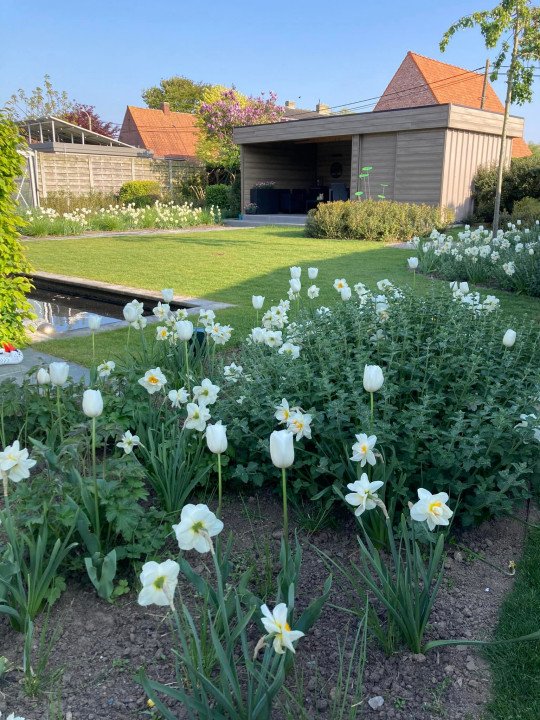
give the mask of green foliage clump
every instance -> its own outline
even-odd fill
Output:
[[[118,197],[120,202],[126,205],[131,204],[137,207],[142,207],[154,204],[161,196],[161,186],[157,181],[139,180],[135,180],[124,183],[120,189]]]
[[[388,309],[382,322],[373,298],[364,305],[352,300],[338,304],[330,313],[301,315],[291,337],[302,344],[299,357],[293,361],[261,344],[244,344],[234,361],[243,367],[245,379],[230,389],[222,416],[228,428],[230,446],[235,449],[234,477],[247,484],[261,485],[272,476],[268,469],[268,435],[277,427],[273,412],[283,397],[313,416],[311,440],[302,439],[290,477],[290,488],[299,497],[331,497],[334,482],[342,489],[357,478],[349,458],[356,433],[377,434],[377,446],[387,461],[376,470],[385,474],[388,497],[398,499],[398,508],[420,486],[435,492],[444,491],[460,501],[458,519],[466,526],[511,510],[512,503],[530,496],[529,484],[537,479],[538,444],[525,442],[516,426],[522,413],[533,412],[540,379],[539,329],[522,323],[511,324],[520,340],[508,351],[501,341],[505,330],[498,312],[476,314],[470,307],[453,301],[450,290],[447,296],[416,297],[407,291],[402,298],[390,299],[386,290]],[[386,376],[381,392],[376,394],[375,424],[370,424],[369,395],[363,389],[364,364],[379,364]]]
[[[228,210],[230,206],[230,186],[223,184],[217,184],[213,185],[209,185],[206,189],[206,205],[217,207],[221,210]]]
[[[540,155],[534,155],[527,158],[517,158],[512,161],[510,167],[504,172],[501,199],[501,211],[513,215],[514,203],[527,197],[540,199]],[[474,216],[476,220],[490,222],[493,218],[497,171],[496,167],[483,167],[478,170],[473,181]]]
[[[14,198],[16,179],[22,172],[24,160],[18,151],[21,140],[16,125],[0,114],[0,341],[12,343],[16,345],[24,344],[25,340],[24,320],[33,317],[31,307],[26,298],[32,286],[28,278],[21,276],[30,272],[31,268],[25,258],[18,231],[23,222],[18,215]]]
[[[434,227],[441,228],[445,227],[454,220],[452,210],[423,204],[403,203],[387,200],[363,200],[361,201],[342,201],[319,204],[316,209],[309,211],[306,227],[306,235],[310,237],[375,241],[390,239],[407,240],[414,236],[429,233]]]
[[[520,220],[526,224],[530,224],[540,219],[540,198],[526,197],[515,202],[513,207],[512,218],[513,221]]]
[[[64,190],[50,192],[42,200],[40,204],[42,208],[51,209],[59,213],[68,213],[73,211],[82,209],[93,210],[98,210],[106,208],[117,203],[117,196],[113,193],[98,192],[94,191],[90,193],[81,195],[76,195]]]

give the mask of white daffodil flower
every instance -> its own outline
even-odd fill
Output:
[[[170,305],[162,302],[158,302],[158,305],[154,307],[152,311],[155,316],[160,320],[166,320],[170,313]]]
[[[312,285],[308,288],[307,293],[307,295],[309,299],[314,299],[320,296],[320,290],[316,285]]]
[[[161,371],[159,367],[149,370],[145,373],[144,377],[139,379],[138,382],[141,386],[145,388],[149,394],[153,394],[159,391],[167,382],[165,375]]]
[[[371,510],[375,508],[379,499],[376,492],[385,484],[381,481],[376,481],[370,482],[367,474],[363,473],[360,479],[347,485],[347,488],[352,491],[345,496],[345,501],[356,508],[355,515],[359,517],[367,510]]]
[[[287,423],[288,430],[295,436],[297,441],[304,437],[311,439],[311,429],[312,415],[296,411],[291,413]]]
[[[280,404],[275,407],[275,412],[274,416],[279,423],[284,424],[288,423],[292,413],[300,411],[298,407],[290,408],[287,399],[283,398]]]
[[[272,612],[265,603],[261,608],[262,615],[261,621],[264,626],[267,633],[267,639],[273,639],[273,645],[274,651],[278,654],[284,654],[287,649],[295,653],[293,643],[305,635],[302,631],[292,631],[287,621],[288,609],[285,603],[279,603]]]
[[[98,377],[103,378],[109,377],[114,370],[116,366],[115,362],[111,360],[112,361],[107,361],[97,366]]]
[[[173,408],[178,408],[182,405],[187,403],[189,399],[189,395],[185,387],[183,387],[177,390],[175,389],[169,391],[168,395],[168,399],[169,399]]]
[[[213,384],[210,379],[206,378],[202,380],[201,385],[193,387],[193,395],[194,401],[198,403],[201,406],[205,406],[214,404],[220,391],[219,386]]]
[[[275,348],[280,347],[283,343],[282,336],[282,332],[280,331],[267,330],[265,336],[264,343],[269,347]]]
[[[179,524],[172,525],[180,550],[195,550],[200,553],[205,553],[213,550],[211,538],[218,535],[222,531],[224,526],[222,521],[218,519],[214,513],[210,511],[207,505],[203,504],[188,504],[182,508]]]
[[[6,475],[8,479],[16,483],[20,482],[21,480],[29,478],[30,474],[30,469],[36,465],[36,460],[29,458],[29,451],[25,448],[21,449],[19,441],[17,440],[5,448],[0,454],[0,471]]]
[[[193,429],[202,432],[205,430],[207,421],[212,417],[206,406],[200,406],[198,403],[187,403],[186,410],[187,408],[187,417],[184,425],[186,429]]]
[[[158,326],[156,329],[156,340],[161,341],[167,340],[168,339],[170,334],[170,330],[165,326]]]
[[[277,353],[281,354],[286,355],[292,359],[298,359],[300,352],[300,346],[294,344],[290,342],[285,342],[280,348]]]
[[[344,288],[348,287],[348,285],[347,281],[343,278],[341,279],[336,279],[334,282],[333,286],[337,291],[341,293],[341,292]]]
[[[373,435],[368,437],[365,433],[355,435],[357,442],[353,444],[352,448],[353,454],[350,459],[355,462],[360,462],[362,468],[368,463],[373,466],[376,464],[376,458],[373,449],[377,441],[377,437]]]
[[[419,499],[411,508],[411,518],[416,521],[421,522],[426,521],[429,529],[433,531],[437,525],[445,526],[449,525],[449,520],[454,514],[446,504],[449,498],[448,494],[443,492],[434,495],[426,489],[420,488],[417,490]]]
[[[133,450],[133,449],[141,444],[140,439],[138,435],[133,435],[128,429],[122,436],[121,441],[116,444],[116,446],[124,450],[124,454],[130,454]]]
[[[199,313],[199,322],[205,327],[212,324],[215,319],[215,312],[209,309],[207,310],[202,309]]]
[[[143,587],[138,596],[138,603],[142,606],[146,606],[154,604],[160,606],[167,606],[174,607],[174,594],[177,586],[180,567],[178,563],[169,559],[161,563],[151,561],[144,564],[140,576],[140,580]]]
[[[224,379],[228,382],[233,383],[237,383],[243,374],[243,367],[233,362],[229,365],[225,365],[223,369]]]

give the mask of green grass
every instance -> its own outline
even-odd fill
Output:
[[[540,716],[540,640],[503,646],[494,646],[486,652],[492,669],[492,699],[488,707],[486,720],[538,720]],[[534,530],[529,534],[522,559],[518,564],[516,580],[513,590],[504,602],[494,639],[507,639],[535,632],[540,628],[540,565],[538,561],[540,553],[540,530]]]
[[[218,321],[234,326],[233,339],[238,343],[255,324],[255,312],[251,307],[251,295],[260,293],[266,297],[265,308],[285,297],[288,289],[289,269],[290,265],[301,265],[304,269],[302,280],[304,293],[309,283],[305,269],[310,265],[320,267],[316,284],[322,289],[318,304],[333,304],[339,296],[332,287],[335,277],[345,277],[351,285],[360,281],[373,288],[377,280],[387,278],[399,285],[412,283],[412,275],[407,268],[406,259],[413,252],[374,242],[340,241],[305,238],[301,228],[265,227],[261,229],[211,232],[195,232],[179,236],[122,236],[82,240],[40,239],[27,243],[28,256],[35,269],[154,290],[171,286],[180,294],[230,303],[238,306],[218,313]],[[86,337],[40,342],[39,349],[84,364],[88,361],[89,341]],[[528,313],[540,318],[540,300],[496,291],[501,300],[503,311],[511,315]],[[96,345],[99,359],[108,359],[122,353],[125,342],[126,330],[98,333]],[[435,283],[446,292],[449,284],[417,275],[415,288],[418,293],[424,293]]]

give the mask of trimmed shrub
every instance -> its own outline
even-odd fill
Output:
[[[306,226],[306,233],[308,237],[378,241],[387,239],[408,240],[414,236],[427,234],[435,227],[443,229],[453,220],[453,212],[446,208],[435,207],[425,204],[402,203],[393,201],[362,200],[362,201],[342,201],[320,204],[316,209],[309,211]]]
[[[206,206],[211,207],[209,206],[219,207],[220,211],[228,210],[230,206],[230,186],[223,184],[216,184],[214,185],[210,185],[206,188],[205,199]]]
[[[231,215],[236,218],[241,211],[241,178],[239,172],[235,178],[230,188],[229,207]]]
[[[514,203],[527,197],[540,199],[540,156],[533,156],[528,158],[519,158],[512,160],[510,168],[504,172],[501,199],[501,210],[508,214],[513,214]],[[474,216],[478,221],[492,222],[493,217],[497,171],[496,167],[485,167],[478,170],[473,182]]]
[[[17,214],[15,200],[16,178],[21,175],[24,161],[18,150],[22,142],[17,126],[0,114],[0,310],[0,341],[17,345],[24,344],[26,338],[24,320],[33,317],[32,310],[26,298],[32,287],[30,281],[20,274],[29,273],[31,269],[25,258],[17,229],[25,223]]]
[[[123,204],[131,204],[137,207],[144,207],[154,204],[161,196],[161,188],[159,183],[155,181],[146,181],[138,180],[124,183],[120,189],[118,199]]]
[[[513,207],[512,216],[512,221],[520,220],[527,225],[536,222],[536,220],[540,220],[540,198],[526,197],[515,202]]]

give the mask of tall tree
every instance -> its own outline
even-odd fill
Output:
[[[20,121],[45,117],[49,115],[62,116],[73,110],[75,103],[69,97],[67,91],[58,91],[53,87],[50,76],[46,74],[42,86],[37,86],[28,94],[21,88],[9,98],[5,105],[5,111],[12,120]]]
[[[159,109],[163,102],[168,102],[172,111],[180,112],[195,113],[198,107],[202,101],[204,92],[212,86],[201,82],[193,81],[183,76],[174,76],[170,78],[161,80],[159,86],[154,86],[144,90],[142,93],[142,98],[149,108]]]
[[[61,115],[62,119],[105,136],[112,138],[116,138],[118,134],[118,129],[116,125],[110,122],[104,121],[97,113],[94,106],[80,103],[76,103],[71,110],[66,112]]]
[[[532,4],[531,0],[502,0],[498,5],[490,10],[476,12],[461,18],[446,31],[440,43],[440,48],[443,53],[450,40],[457,31],[461,29],[479,27],[487,49],[497,49],[497,55],[492,67],[491,79],[496,81],[509,56],[509,63],[506,82],[507,86],[504,115],[502,128],[493,222],[493,234],[498,232],[507,127],[511,102],[521,105],[531,101],[535,69],[533,63],[540,60],[540,7]]]
[[[197,156],[207,164],[221,166],[234,173],[239,165],[239,149],[233,140],[233,127],[238,126],[278,122],[283,116],[284,108],[276,104],[276,95],[270,91],[269,96],[248,97],[241,94],[233,88],[213,88],[206,93],[198,113],[201,130],[201,137],[197,149]]]

